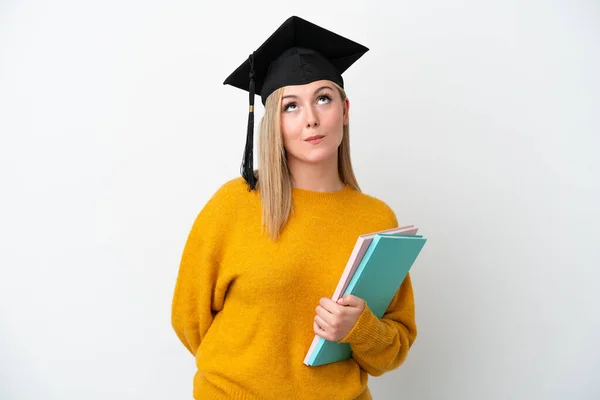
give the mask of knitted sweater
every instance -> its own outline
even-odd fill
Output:
[[[367,385],[368,375],[377,376],[396,368],[404,361],[417,334],[411,279],[407,276],[383,317],[379,319],[370,310],[367,304],[354,327],[342,341],[350,344],[353,354],[351,359],[316,367],[308,367],[302,363],[314,337],[313,322],[321,297],[331,297],[359,235],[398,226],[395,214],[383,201],[362,193],[348,186],[337,192],[318,192],[294,188],[292,194],[294,211],[278,240],[273,242],[261,230],[261,207],[259,194],[255,191],[249,192],[243,178],[235,178],[220,187],[199,213],[192,227],[183,251],[172,302],[172,325],[179,339],[195,357],[197,369],[193,382],[194,399],[372,399]]]

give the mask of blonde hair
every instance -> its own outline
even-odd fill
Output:
[[[287,164],[286,151],[284,146],[280,123],[281,109],[281,104],[284,88],[280,88],[271,94],[265,102],[265,111],[260,123],[260,131],[258,147],[259,156],[258,181],[257,188],[260,194],[262,209],[262,226],[272,240],[278,239],[290,216],[293,212],[292,195],[292,184],[290,172]],[[349,134],[349,125],[345,124],[343,128],[343,138],[338,150],[338,171],[341,181],[353,188],[360,191],[352,166],[350,151]],[[343,102],[346,98],[346,93],[339,85],[335,84]]]

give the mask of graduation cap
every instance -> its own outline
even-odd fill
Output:
[[[344,84],[341,74],[370,49],[364,46],[296,16],[292,16],[287,20],[223,82],[249,92],[249,113],[246,143],[242,165],[242,175],[253,191],[256,186],[256,178],[254,174],[253,161],[254,101],[255,93],[260,94],[263,106],[270,94],[283,86],[307,84],[319,80],[331,80],[343,88]]]

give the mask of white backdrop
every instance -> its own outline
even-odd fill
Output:
[[[372,49],[344,75],[351,105],[352,152],[362,190],[389,202],[402,224],[417,224],[429,240],[413,271],[419,337],[403,367],[370,382],[375,399],[503,399],[600,399],[600,286],[600,209],[600,76],[600,5],[596,0],[421,1],[269,2],[129,1],[1,1],[0,8],[0,399],[95,400],[99,399],[190,399],[195,362],[170,329],[170,304],[181,251],[195,215],[221,183],[238,175],[245,137],[247,93],[221,83],[286,18],[295,14],[362,43]]]

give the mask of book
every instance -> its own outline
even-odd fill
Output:
[[[413,224],[406,226],[360,235],[357,240],[343,272],[337,287],[332,297],[332,301],[336,301],[341,297],[349,282],[359,265],[363,257],[376,234],[410,234],[414,235],[418,232],[418,228],[415,228]]]
[[[351,253],[341,277],[332,297],[331,297],[333,301],[338,301],[342,296],[360,263],[364,255],[367,251],[372,241],[376,234],[397,234],[401,233],[414,235],[418,232],[418,228],[415,228],[413,224],[405,226],[364,234],[359,236]],[[325,341],[316,334],[307,353],[304,363],[308,365],[309,356],[317,346],[322,346],[322,341]]]
[[[359,236],[332,299],[336,301],[349,293],[363,299],[377,318],[382,318],[384,314],[427,240],[421,235],[416,235],[417,229],[410,226]],[[346,343],[332,342],[315,335],[304,361],[307,366],[318,366],[348,359],[353,355],[350,344]]]

